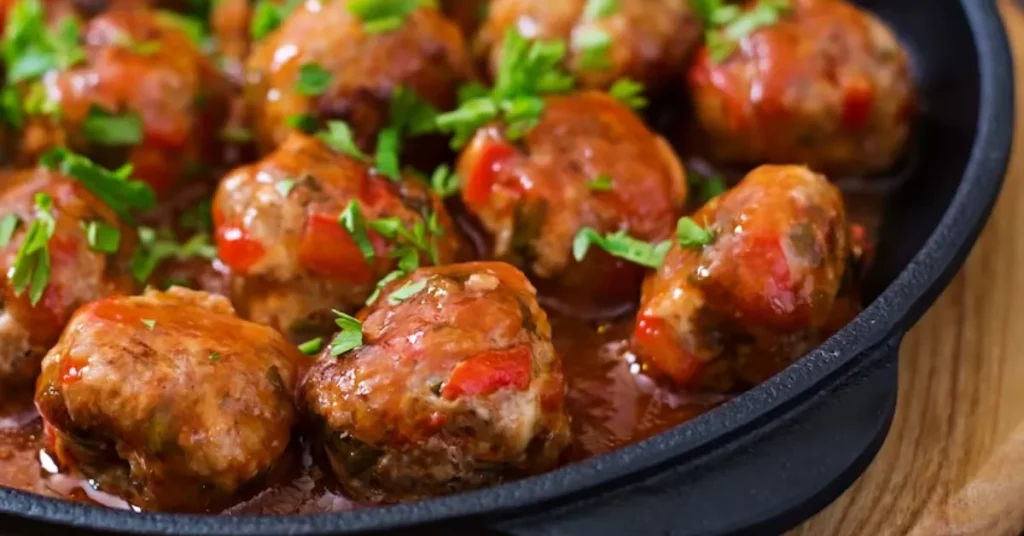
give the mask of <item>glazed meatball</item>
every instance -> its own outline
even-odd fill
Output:
[[[421,269],[386,286],[377,302],[361,312],[363,345],[339,356],[326,348],[300,388],[302,401],[323,430],[325,451],[338,480],[359,500],[391,502],[436,496],[498,483],[504,480],[553,468],[571,438],[563,402],[565,388],[559,359],[552,346],[550,327],[544,311],[536,304],[534,289],[522,273],[505,263],[471,263]]]
[[[357,140],[364,149],[371,147],[380,129],[389,123],[389,108],[393,92],[401,85],[439,109],[450,109],[455,105],[457,86],[470,77],[468,53],[458,27],[432,7],[418,7],[403,20],[398,28],[383,31],[372,29],[357,16],[349,12],[348,1],[339,0],[331,2],[306,2],[293,11],[278,29],[255,45],[247,61],[246,102],[258,142],[264,151],[270,151],[285,139],[295,118],[306,118],[316,124],[331,119],[342,119],[351,124]],[[319,83],[315,86],[300,83],[304,70],[318,73]]]
[[[594,13],[591,4],[600,4],[589,0],[493,0],[487,18],[474,43],[474,51],[487,59],[492,75],[496,73],[500,59],[501,43],[507,30],[514,29],[529,39],[554,40],[565,43],[569,52],[565,66],[577,79],[582,88],[605,89],[620,77],[630,77],[655,91],[675,79],[681,80],[685,73],[686,61],[699,44],[702,26],[691,11],[688,0],[621,0],[606,3],[609,9]]]
[[[0,307],[0,397],[22,391],[29,392],[38,373],[40,361],[57,339],[75,309],[87,302],[115,294],[135,292],[136,285],[128,267],[136,245],[134,232],[121,222],[116,213],[90,193],[78,182],[57,172],[40,169],[4,173],[0,179],[0,219],[17,222],[12,235],[0,250]],[[53,230],[46,247],[49,271],[45,289],[34,302],[31,288],[17,289],[12,271],[29,231],[40,218],[53,221]],[[115,251],[100,251],[90,245],[89,227],[106,226],[121,234]],[[21,264],[28,264],[28,259],[22,259]]]
[[[649,368],[684,386],[728,386],[747,378],[747,385],[770,375],[831,333],[821,333],[828,322],[843,280],[850,251],[844,207],[839,191],[824,177],[800,166],[763,166],[754,170],[735,188],[707,203],[691,219],[710,233],[710,242],[702,246],[673,244],[661,268],[646,279],[635,331],[635,345]]]
[[[337,154],[314,138],[294,133],[280,148],[257,163],[237,169],[226,176],[219,185],[213,205],[216,238],[221,260],[232,269],[234,302],[244,317],[297,337],[331,324],[331,309],[355,312],[373,292],[377,281],[396,267],[398,249],[409,244],[401,237],[390,237],[370,227],[370,221],[392,219],[412,233],[419,224],[433,250],[418,250],[422,264],[451,262],[459,243],[441,201],[419,180],[392,181],[361,161]],[[353,204],[359,209],[367,243],[361,246],[339,218]]]
[[[54,146],[67,146],[111,168],[127,163],[133,164],[136,175],[149,183],[158,194],[167,194],[179,181],[190,177],[218,156],[218,137],[225,115],[228,87],[213,65],[184,32],[154,12],[140,8],[115,10],[92,19],[82,27],[80,44],[81,59],[67,69],[50,71],[39,78],[18,83],[24,104],[17,154],[20,164],[34,164],[38,156]]]
[[[538,124],[516,143],[508,140],[500,124],[481,129],[461,155],[457,166],[463,182],[462,201],[493,240],[492,256],[512,263],[531,273],[542,295],[553,299],[553,304],[576,314],[616,310],[635,302],[643,274],[642,267],[610,256],[595,247],[580,263],[573,259],[572,242],[581,228],[590,227],[602,233],[624,230],[639,239],[653,242],[667,238],[672,232],[687,194],[683,168],[667,142],[651,132],[632,111],[607,95],[594,91],[547,98],[545,108]]]
[[[220,506],[245,486],[269,475],[288,447],[295,416],[293,397],[304,357],[274,330],[238,319],[226,298],[175,287],[168,292],[148,291],[143,296],[110,298],[88,304],[76,312],[60,340],[45,358],[36,394],[36,404],[43,417],[51,449],[63,467],[79,471],[102,490],[117,494],[143,509],[167,511],[204,511]]]
[[[800,163],[831,174],[850,174],[886,171],[902,154],[908,138],[915,102],[914,87],[907,55],[888,27],[871,14],[840,0],[797,0],[792,11],[776,24],[755,31],[741,40],[735,52],[720,62],[714,61],[706,46],[699,52],[688,76],[700,133],[710,157],[722,163],[745,165]]]

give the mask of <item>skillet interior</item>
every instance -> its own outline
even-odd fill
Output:
[[[424,502],[326,515],[283,517],[243,517],[136,514],[51,499],[0,488],[0,513],[88,529],[142,533],[235,534],[319,534],[402,527],[485,514],[493,521],[523,509],[578,499],[581,495],[621,487],[699,456],[713,457],[797,406],[850,370],[874,350],[893,353],[900,336],[927,308],[958,268],[977,235],[997,195],[1008,156],[1012,127],[1012,66],[1003,30],[992,0],[869,0],[860,2],[891,24],[909,49],[922,91],[923,116],[919,123],[918,153],[910,174],[888,201],[882,228],[879,255],[868,285],[870,305],[857,319],[821,347],[779,375],[728,404],[650,440],[540,476],[480,491]],[[14,520],[0,522],[5,530],[15,528]],[[683,524],[687,517],[680,511],[678,522]],[[728,507],[716,515],[729,517]],[[702,460],[691,469],[699,472]],[[686,478],[675,485],[686,487]]]

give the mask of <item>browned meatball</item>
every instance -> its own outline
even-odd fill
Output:
[[[563,404],[564,392],[561,363],[552,346],[549,322],[536,302],[533,288],[522,273],[505,263],[468,263],[419,270],[386,286],[379,300],[362,312],[362,346],[336,357],[329,347],[322,354],[301,387],[301,399],[323,428],[326,452],[339,481],[359,499],[391,502],[440,495],[498,483],[505,479],[552,469],[571,436]]]
[[[525,269],[535,278],[542,295],[555,298],[557,304],[578,314],[620,308],[635,301],[644,269],[594,248],[582,262],[573,260],[572,241],[582,227],[590,227],[602,233],[624,230],[642,241],[659,241],[671,235],[687,194],[683,168],[667,143],[649,130],[631,110],[599,91],[582,93],[548,98],[540,122],[515,144],[507,139],[501,124],[481,129],[459,158],[458,167],[463,183],[462,198],[469,211],[476,216],[493,240],[491,255]]]
[[[468,37],[473,36],[481,24],[486,18],[490,8],[491,0],[441,0],[441,5],[444,13],[457,23],[462,30],[464,35]]]
[[[595,2],[587,0],[493,0],[487,18],[474,43],[474,51],[488,59],[492,75],[497,72],[502,41],[506,32],[513,28],[529,39],[555,40],[565,43],[569,52],[565,65],[583,88],[606,89],[621,77],[629,77],[655,90],[675,79],[682,79],[685,73],[686,60],[699,44],[701,25],[691,11],[688,0],[618,0],[614,2]],[[591,4],[608,5],[608,11],[591,13]]]
[[[17,224],[11,238],[0,250],[0,306],[0,398],[13,392],[31,389],[44,355],[56,341],[74,310],[84,303],[114,294],[134,292],[137,287],[128,267],[136,246],[135,233],[120,222],[116,213],[90,193],[79,183],[57,172],[40,169],[4,173],[0,178],[0,220],[16,218]],[[45,219],[53,218],[53,232],[46,245],[49,273],[44,291],[33,304],[32,288],[16,289],[12,269],[28,233],[41,215]],[[90,246],[87,228],[106,225],[121,234],[115,252],[100,251]],[[41,210],[46,203],[43,199],[49,199],[50,208]]]
[[[840,0],[798,0],[780,22],[743,37],[733,54],[716,64],[706,47],[700,51],[689,73],[689,83],[705,147],[713,158],[724,163],[755,165],[766,162],[781,164],[800,163],[828,173],[856,173],[884,171],[895,163],[906,143],[915,106],[915,92],[907,55],[888,27],[871,14]]]
[[[316,139],[294,133],[278,150],[258,162],[231,172],[220,183],[213,206],[219,257],[234,272],[234,300],[243,316],[296,336],[323,325],[330,325],[331,310],[356,311],[373,292],[376,282],[396,267],[398,248],[410,245],[404,237],[388,236],[369,226],[372,221],[392,218],[412,234],[418,224],[431,247],[415,249],[423,264],[451,262],[459,243],[443,205],[419,180],[392,181],[361,161],[335,153]],[[365,234],[365,252],[339,218],[353,202],[365,222],[359,226]]]
[[[218,134],[225,118],[228,87],[210,60],[203,55],[186,33],[152,11],[139,8],[114,10],[90,20],[81,28],[81,40],[68,44],[80,51],[81,57],[66,69],[49,71],[40,77],[18,82],[17,87],[24,99],[16,157],[21,165],[34,164],[40,154],[55,146],[67,146],[111,168],[130,162],[134,167],[135,174],[150,184],[158,194],[166,194],[182,179],[190,177],[197,168],[210,163],[218,156]]]
[[[293,129],[288,120],[304,116],[315,125],[329,119],[342,119],[351,124],[361,147],[370,148],[379,130],[389,122],[389,107],[393,92],[400,86],[408,88],[424,100],[441,109],[449,109],[455,105],[457,86],[469,78],[469,62],[462,36],[457,26],[433,8],[419,6],[403,20],[398,28],[382,31],[371,29],[357,16],[349,12],[347,0],[330,2],[306,2],[293,11],[277,30],[255,45],[247,63],[246,102],[257,140],[264,151],[273,150]],[[304,70],[317,73],[318,83],[308,85],[300,82]]]
[[[799,166],[763,166],[754,170],[736,187],[702,207],[691,219],[711,233],[707,245],[674,243],[661,268],[646,280],[635,332],[635,345],[650,368],[682,385],[723,388],[762,380],[830,334],[825,328],[834,325],[830,320],[851,251],[843,203],[839,191],[823,176]]]
[[[111,298],[87,304],[75,314],[56,347],[45,358],[35,400],[44,420],[51,449],[63,467],[75,469],[91,480],[102,490],[117,494],[143,509],[174,511],[203,511],[220,506],[244,486],[270,473],[289,445],[294,418],[293,395],[305,358],[272,329],[238,319],[226,298],[176,287],[167,292],[148,291],[144,296]]]

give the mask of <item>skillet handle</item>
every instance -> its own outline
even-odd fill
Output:
[[[738,439],[704,457],[674,466],[652,477],[594,497],[588,497],[544,511],[539,509],[528,517],[495,523],[491,526],[501,533],[518,536],[553,535],[623,535],[627,536],[721,534],[777,534],[791,528],[825,507],[851,485],[874,457],[888,432],[896,405],[898,348],[903,334],[899,333],[859,358],[859,363],[832,385],[803,404],[747,436]]]

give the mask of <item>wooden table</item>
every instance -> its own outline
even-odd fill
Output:
[[[1024,528],[1024,98],[1024,10],[1012,0],[999,0],[1015,54],[1017,121],[1013,153],[1004,191],[985,230],[963,269],[918,325],[907,336],[901,350],[899,399],[892,428],[875,461],[850,490],[794,533],[801,535],[904,535],[925,536],[964,535],[991,536],[1020,534]]]

